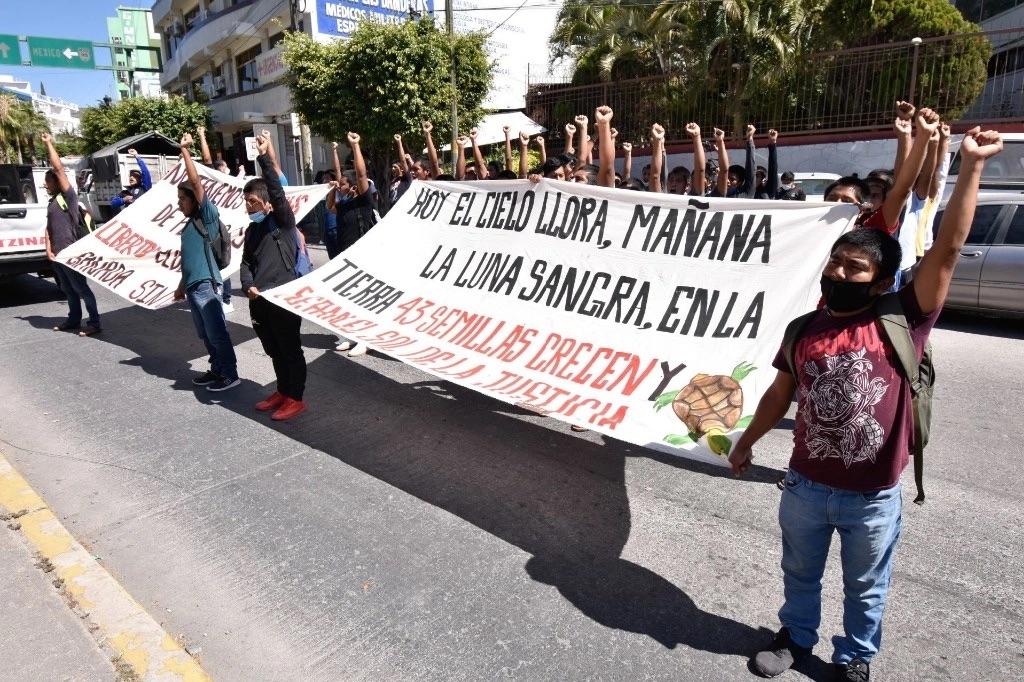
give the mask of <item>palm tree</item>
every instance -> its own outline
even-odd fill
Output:
[[[663,0],[653,13],[652,19],[691,27],[686,39],[694,54],[700,55],[699,65],[711,85],[724,95],[735,133],[740,136],[746,123],[746,103],[754,94],[771,88],[794,67],[798,56],[810,37],[810,27],[815,23],[809,20],[810,0],[724,0],[712,3],[681,3],[670,0]]]
[[[651,13],[649,4],[621,0],[593,3],[582,0],[568,0],[559,11],[555,28],[549,41],[553,60],[570,59],[574,65],[573,83],[602,82],[665,73],[669,65],[668,55],[663,48],[662,36],[651,34],[648,23]]]
[[[20,135],[17,140],[19,164],[23,162],[23,151],[30,151],[30,158],[35,159],[35,142],[42,133],[51,131],[49,122],[43,114],[34,108],[30,102],[19,102],[17,118],[20,130]]]
[[[9,94],[4,93],[0,95],[0,156],[5,162],[9,160],[9,149],[11,146],[11,140],[15,138],[17,134],[13,117],[13,111],[18,101]]]
[[[11,151],[16,151],[18,164],[24,162],[24,149],[34,149],[34,141],[39,134],[50,131],[49,123],[43,114],[35,109],[30,102],[21,101],[10,95],[1,95],[0,100],[0,147],[6,160],[10,161]]]

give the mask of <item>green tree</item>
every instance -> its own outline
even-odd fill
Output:
[[[735,136],[751,121],[763,128],[795,120],[866,126],[888,125],[894,100],[911,98],[953,120],[964,112],[983,90],[991,48],[982,35],[932,42],[927,38],[974,33],[980,31],[945,0],[770,0],[722,0],[714,2],[679,2],[675,0],[609,0],[594,4],[585,0],[565,0],[550,41],[553,60],[569,59],[574,67],[572,85],[608,83],[606,90],[580,88],[534,116],[556,130],[576,112],[589,112],[596,104],[609,103],[616,109],[616,125],[629,140],[655,121],[680,124],[702,117],[702,124],[723,126],[727,120]],[[666,75],[643,83],[643,96],[617,100],[618,80]],[[915,92],[910,93],[914,54],[909,39],[916,37],[926,39],[918,52]],[[877,45],[879,50],[848,56],[842,50]]]
[[[84,139],[81,135],[68,132],[60,132],[55,135],[54,145],[61,157],[74,156],[82,156],[86,155],[86,147]]]
[[[945,119],[954,120],[964,113],[982,92],[987,76],[987,64],[991,54],[991,43],[983,36],[968,36],[940,43],[925,43],[918,48],[918,69],[914,92],[910,92],[914,53],[910,39],[969,34],[981,31],[979,26],[965,19],[955,7],[945,0],[831,0],[822,15],[821,28],[818,40],[827,43],[821,46],[828,49],[837,45],[848,48],[876,45],[905,46],[896,56],[874,70],[869,79],[862,78],[863,63],[851,64],[837,81],[859,84],[860,88],[846,93],[848,100],[860,100],[860,106],[885,106],[897,99],[914,99],[916,105],[934,107]]]
[[[35,158],[35,142],[39,134],[50,131],[49,123],[43,114],[35,109],[31,104],[9,95],[0,95],[0,153],[6,162],[24,163]]]
[[[123,138],[154,130],[176,140],[187,131],[193,133],[200,125],[212,130],[212,120],[208,109],[203,103],[186,101],[183,97],[173,96],[167,99],[159,98],[132,98],[113,103],[106,101],[82,111],[81,127],[85,153],[90,154]]]
[[[289,68],[289,83],[294,109],[315,135],[344,143],[347,131],[358,132],[371,175],[380,188],[384,188],[390,159],[395,153],[393,135],[402,133],[407,149],[418,149],[423,141],[421,124],[425,119],[434,122],[433,139],[439,144],[451,137],[451,101],[457,102],[460,130],[467,131],[485,115],[481,105],[491,84],[493,67],[484,51],[485,35],[478,33],[456,35],[453,42],[430,18],[393,25],[364,20],[348,41],[323,44],[302,33],[286,33],[284,59]],[[453,92],[449,68],[454,58],[457,85]]]
[[[549,40],[553,61],[569,60],[573,65],[573,84],[583,84],[665,74],[681,66],[677,57],[682,42],[678,34],[682,27],[677,25],[673,16],[660,17],[652,20],[651,3],[623,0],[595,3],[584,0],[567,0],[558,13],[554,30]]]

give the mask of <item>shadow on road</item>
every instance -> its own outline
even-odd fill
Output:
[[[988,317],[950,310],[943,310],[937,323],[936,328],[984,336],[1012,339],[1024,339],[1024,320],[1018,319]]]
[[[45,278],[32,275],[20,275],[7,279],[0,280],[0,308],[6,308],[55,301],[64,301],[64,296],[52,278]]]
[[[309,363],[308,412],[289,422],[277,424],[251,406],[272,389],[249,381],[227,394],[216,395],[217,402],[267,428],[271,428],[454,515],[532,555],[524,567],[533,580],[552,586],[581,613],[606,627],[642,634],[671,649],[679,645],[720,654],[746,656],[770,639],[772,633],[701,609],[685,592],[655,572],[620,557],[631,533],[630,507],[624,478],[628,457],[647,456],[679,469],[715,477],[731,475],[726,469],[660,454],[606,437],[602,443],[536,425],[541,418],[438,379],[405,385],[337,353],[326,353]],[[153,312],[131,307],[102,312],[105,333],[91,339],[121,346],[139,357],[124,362],[170,382],[176,390],[194,390],[201,401],[209,394],[190,385],[185,369],[191,359],[204,354],[185,306]],[[255,338],[250,327],[230,320],[248,318],[243,309],[229,316],[229,328],[236,345]],[[760,483],[774,483],[782,472],[760,467],[750,478]],[[59,319],[31,315],[23,318],[35,328],[48,330]],[[317,348],[330,347],[325,334],[311,334]],[[680,561],[701,561],[698,555]],[[320,329],[304,323],[306,331]]]

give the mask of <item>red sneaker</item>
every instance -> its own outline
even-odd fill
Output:
[[[286,397],[283,403],[270,417],[274,420],[287,420],[305,411],[307,404],[303,401],[298,401]]]
[[[259,411],[267,411],[279,408],[288,399],[284,395],[277,391],[276,391],[264,400],[257,403],[256,402],[255,409]]]

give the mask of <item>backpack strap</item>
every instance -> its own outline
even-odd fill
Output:
[[[789,323],[784,333],[782,345],[783,349],[783,353],[787,361],[790,371],[795,378],[798,376],[796,367],[795,356],[795,346],[804,329],[811,320],[817,315],[818,311],[816,310],[804,314],[796,318]]]
[[[273,229],[269,231],[269,236],[272,237],[276,244],[283,263],[285,264],[286,270],[294,275],[295,273],[295,266],[294,262],[289,264],[288,259],[283,249],[282,243],[280,239],[280,230],[275,221],[273,224]],[[271,220],[273,216],[268,216],[266,220]]]
[[[910,333],[909,323],[898,297],[895,293],[888,293],[881,296],[875,304],[876,314],[887,337],[894,351],[903,374],[907,379],[911,388],[914,423],[914,473],[917,495],[914,502],[919,505],[923,504],[925,497],[923,486],[923,458],[925,442],[923,418],[918,397],[928,387],[922,382],[918,355]]]
[[[193,217],[190,222],[205,241],[206,247],[204,250],[211,276],[211,280],[214,284],[214,288],[216,288],[216,277],[215,272],[221,272],[215,265],[212,252],[213,246],[210,234],[201,219]]]
[[[880,296],[875,305],[876,314],[896,354],[897,358],[905,376],[910,382],[911,391],[914,396],[918,395],[923,388],[919,369],[920,361],[917,355],[917,351],[910,334],[909,323],[896,293],[889,293]]]

